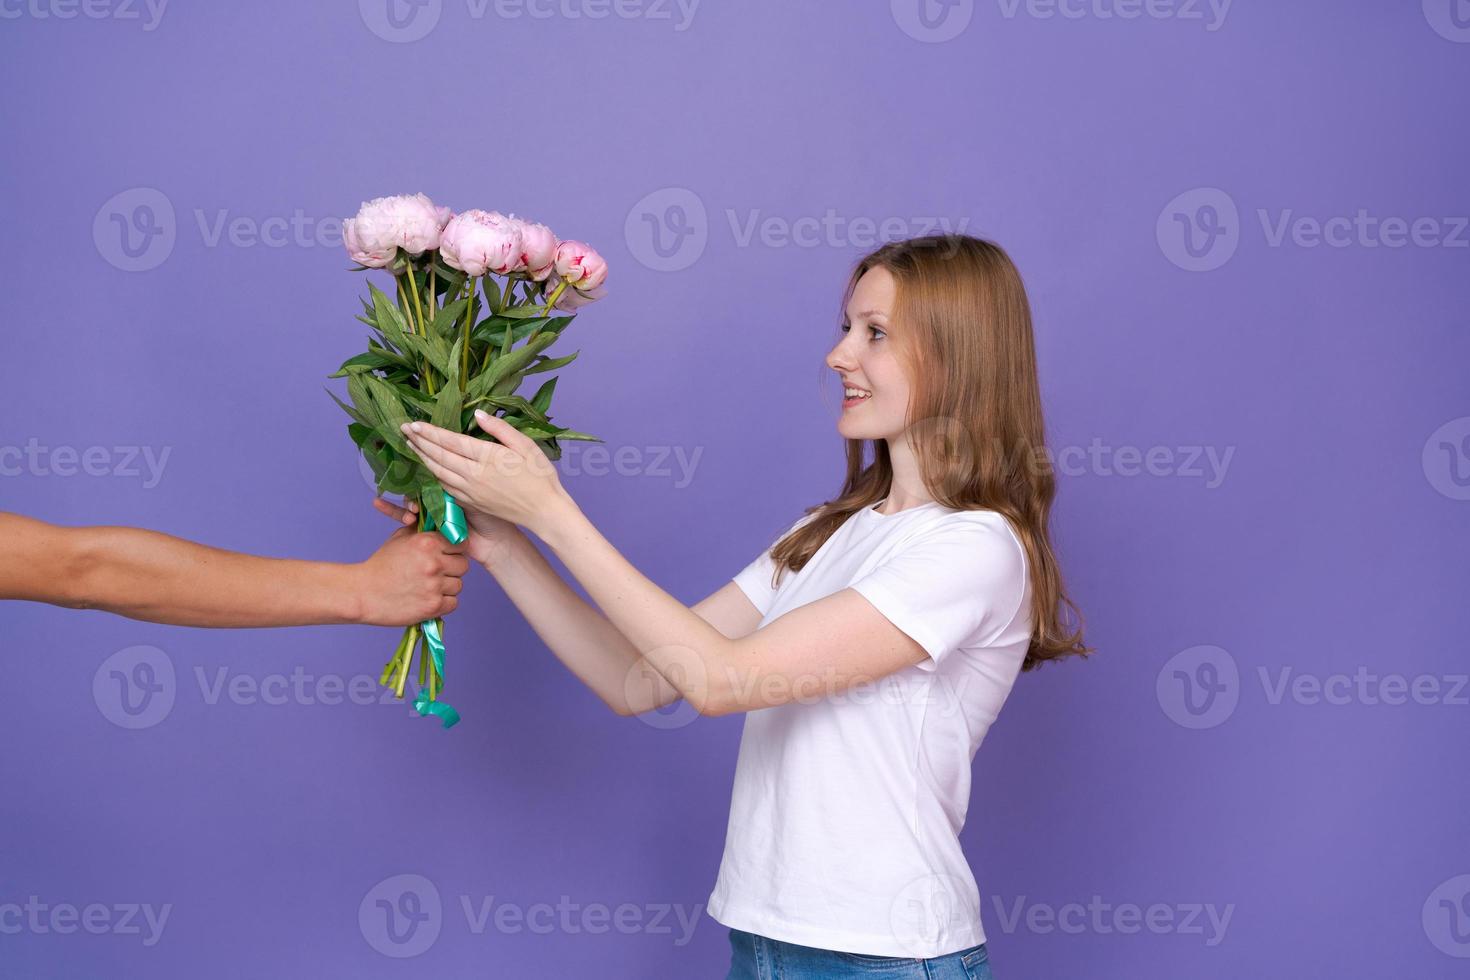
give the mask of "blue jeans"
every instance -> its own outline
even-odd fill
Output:
[[[798,945],[731,928],[728,933],[732,951],[731,968],[725,980],[826,980],[830,978],[891,978],[899,980],[992,980],[985,943],[941,956],[924,959],[867,955]]]

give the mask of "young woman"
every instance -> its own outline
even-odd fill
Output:
[[[731,978],[989,977],[978,890],[958,839],[969,801],[971,760],[1020,672],[1051,659],[1090,652],[1061,614],[1070,608],[1047,531],[1054,486],[1046,454],[1029,308],[1019,274],[1002,248],[970,236],[946,235],[889,243],[857,263],[845,290],[842,335],[826,358],[846,389],[837,431],[846,441],[848,475],[837,498],[810,509],[734,579],[690,609],[663,591],[622,558],[575,505],[537,444],[500,419],[482,415],[478,423],[498,444],[418,423],[404,428],[417,452],[464,506],[474,533],[469,554],[483,561],[558,658],[620,714],[636,714],[682,697],[705,715],[746,711],[722,862],[707,911],[730,930]],[[544,540],[602,609],[601,615],[567,586],[516,525]],[[409,521],[413,515],[380,501],[384,512]]]

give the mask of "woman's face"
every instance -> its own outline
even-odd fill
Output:
[[[890,317],[896,295],[896,284],[891,273],[879,265],[866,272],[857,282],[845,313],[842,337],[826,357],[826,362],[839,376],[846,387],[861,389],[858,399],[848,398],[845,392],[837,430],[844,438],[880,440],[899,435],[906,425],[909,399],[909,383],[889,335]]]

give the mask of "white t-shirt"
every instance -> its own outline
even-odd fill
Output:
[[[932,501],[888,516],[868,507],[848,517],[797,574],[787,570],[774,590],[769,548],[733,578],[762,613],[762,626],[795,608],[851,586],[930,654],[924,661],[869,683],[745,712],[723,857],[706,911],[723,925],[796,944],[880,956],[929,957],[943,955],[984,942],[978,889],[958,839],[968,809],[973,756],[1009,693],[1026,654],[1032,630],[1031,595],[1023,547],[1004,517],[989,510],[954,510]]]

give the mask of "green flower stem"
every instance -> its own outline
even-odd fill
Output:
[[[427,677],[426,670],[430,663],[431,658],[427,656],[421,656],[419,661],[418,680],[418,686],[422,689],[427,687]]]
[[[418,330],[411,314],[405,285],[401,276],[395,276],[398,287],[400,305],[404,308],[405,317],[408,321],[412,333],[417,334]]]
[[[386,686],[396,671],[401,658],[404,656],[409,645],[411,627],[406,627],[390,660],[386,665],[380,677],[380,685]]]
[[[553,305],[567,286],[567,281],[561,280],[554,290],[548,297],[541,312],[542,317],[548,315]]]
[[[462,341],[462,362],[459,382],[460,392],[464,391],[467,384],[470,359],[471,335],[471,330],[473,314],[473,303],[475,288],[474,279],[470,278],[469,298],[466,304]]]
[[[398,677],[394,686],[395,697],[401,699],[403,696],[410,663],[412,659],[413,652],[420,635],[420,627],[417,623],[408,628],[408,635],[410,642],[405,655],[401,660]]]
[[[406,270],[410,283],[414,306],[418,320],[420,334],[427,337],[427,325],[424,319],[424,313],[420,301],[419,290],[414,272],[412,261],[408,260]]]

